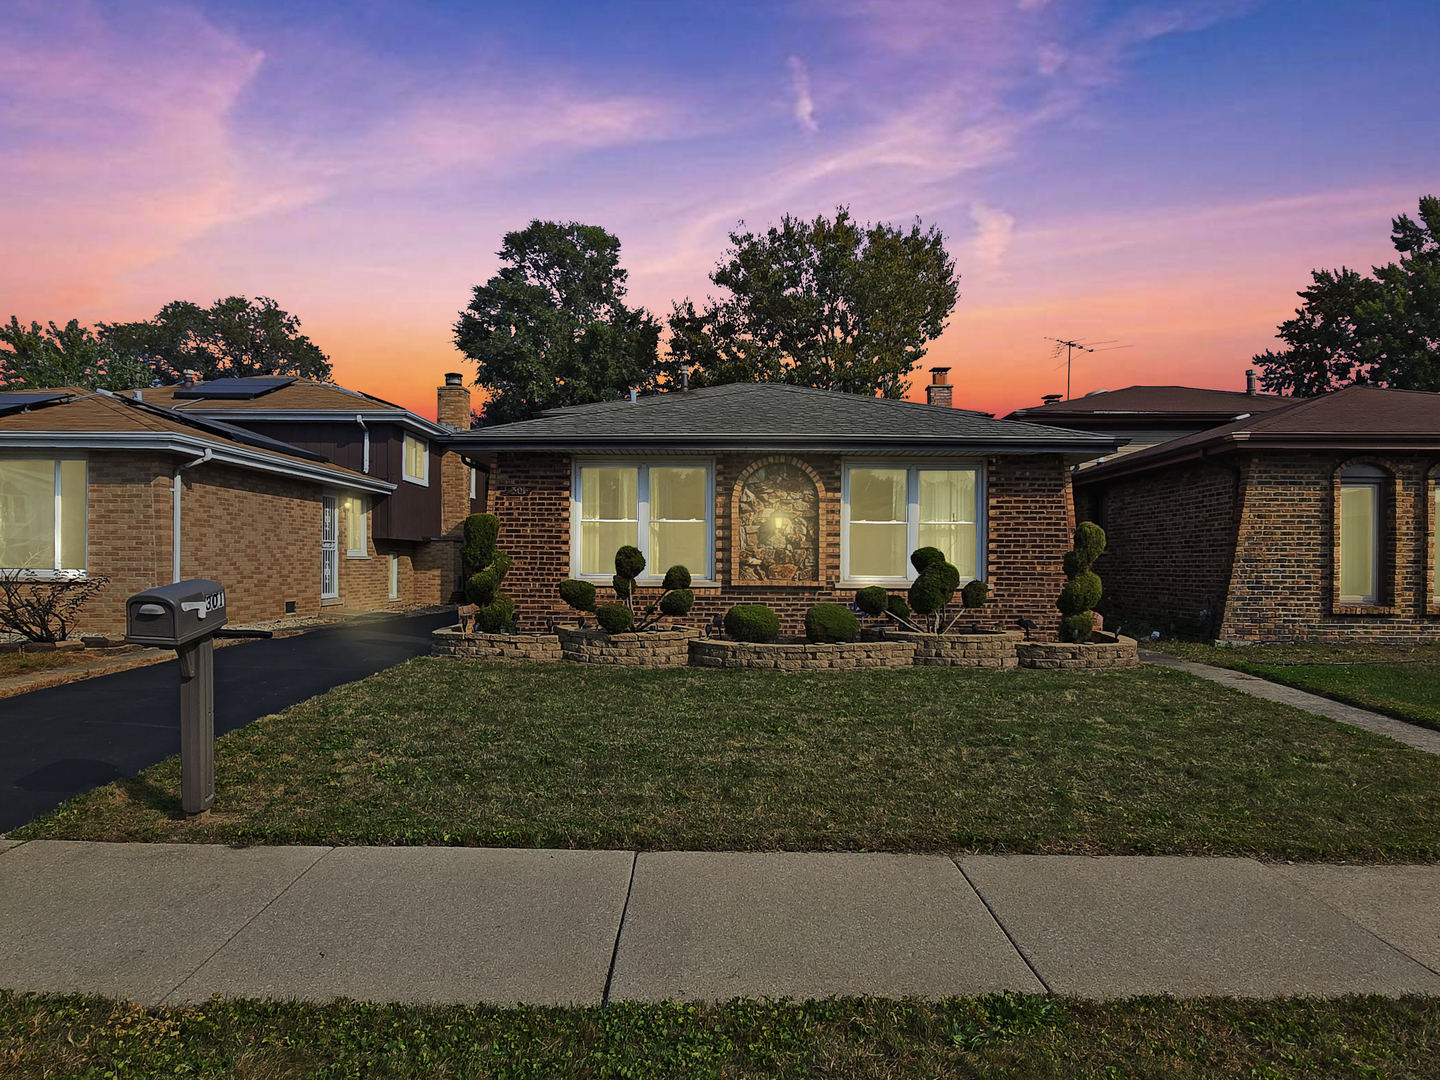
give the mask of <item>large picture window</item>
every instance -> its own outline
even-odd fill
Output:
[[[609,578],[614,572],[614,555],[619,546],[636,545],[646,556],[646,578],[661,578],[670,565],[685,565],[696,579],[713,578],[713,471],[708,462],[653,463],[598,462],[578,464],[573,499],[573,560],[579,576]]]
[[[0,570],[26,569],[52,573],[83,574],[86,568],[87,522],[87,465],[83,459],[0,460]]]
[[[1346,470],[1342,476],[1340,489],[1339,600],[1342,605],[1378,605],[1381,601],[1381,561],[1382,539],[1381,528],[1385,474],[1378,467],[1356,466]]]
[[[983,475],[977,465],[939,465],[855,464],[846,466],[842,496],[842,576],[851,581],[902,581],[915,577],[908,555],[921,546],[936,546],[960,571],[962,582],[980,576],[983,543],[982,518]]]

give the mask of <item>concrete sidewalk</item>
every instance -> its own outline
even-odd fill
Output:
[[[924,856],[828,853],[773,854],[415,848],[255,847],[0,841],[0,986],[16,990],[93,992],[154,1004],[202,1000],[210,996],[543,1004],[880,994],[936,997],[1010,990],[1106,998],[1133,994],[1214,995],[1440,994],[1440,866],[1266,865],[1247,859]]]

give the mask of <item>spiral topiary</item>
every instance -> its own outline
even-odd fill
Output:
[[[809,609],[805,618],[806,638],[813,643],[844,643],[853,641],[859,630],[859,620],[846,606],[838,604],[818,604]]]
[[[475,629],[484,633],[497,633],[510,627],[515,615],[513,600],[498,588],[511,567],[511,557],[496,548],[500,525],[497,516],[490,514],[471,514],[465,521],[461,554],[467,602],[476,606]]]
[[[1074,533],[1074,548],[1064,556],[1063,566],[1068,580],[1057,600],[1057,608],[1062,612],[1061,639],[1084,643],[1090,639],[1094,626],[1093,609],[1102,597],[1102,582],[1092,569],[1093,563],[1105,551],[1106,541],[1104,531],[1095,523],[1086,521],[1079,524]]]

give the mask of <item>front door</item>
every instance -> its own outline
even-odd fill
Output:
[[[338,552],[338,501],[336,495],[322,494],[322,599],[332,599],[339,597],[338,584],[339,559]]]

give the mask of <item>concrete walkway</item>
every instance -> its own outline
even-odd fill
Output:
[[[253,847],[0,841],[0,986],[16,990],[93,992],[154,1004],[204,1000],[211,996],[544,1004],[877,994],[934,997],[1012,990],[1104,998],[1134,994],[1215,995],[1440,994],[1440,866],[1267,865],[1248,859],[927,856],[827,853],[774,854],[413,848]]]
[[[1185,660],[1163,653],[1141,650],[1140,656],[1145,663],[1174,668],[1260,699],[1289,705],[1397,740],[1423,752],[1440,755],[1440,732],[1346,704],[1234,670]]]

